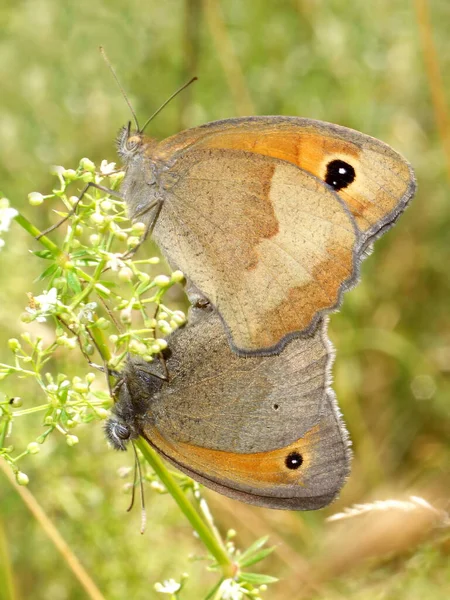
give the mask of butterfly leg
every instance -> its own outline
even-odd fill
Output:
[[[158,199],[145,208],[141,211],[134,215],[133,221],[135,221],[141,216],[156,208],[155,212],[147,226],[143,236],[137,245],[132,248],[125,253],[121,258],[123,259],[127,259],[132,257],[151,234],[155,226],[161,210],[162,209],[163,201],[162,199]]]
[[[84,196],[91,187],[98,189],[108,194],[113,195],[121,199],[123,199],[122,195],[118,192],[108,188],[92,182],[88,182],[79,196],[74,205],[67,215],[61,219],[55,224],[51,226],[36,236],[36,240],[38,240],[52,231],[58,228],[71,216],[76,213],[79,204]]]

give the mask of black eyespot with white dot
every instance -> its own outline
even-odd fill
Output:
[[[327,184],[337,191],[348,187],[355,179],[356,175],[355,170],[351,164],[341,160],[337,159],[328,163],[325,180]]]
[[[295,470],[299,468],[302,464],[303,463],[303,459],[302,455],[298,452],[297,451],[293,451],[286,457],[285,462],[286,467],[291,470]]]
[[[273,404],[273,408],[274,410],[278,410],[279,409],[279,405],[277,404]]]

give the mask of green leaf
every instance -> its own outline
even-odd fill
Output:
[[[54,259],[54,255],[51,251],[47,249],[42,249],[44,250],[32,251],[32,254],[40,258],[45,259]]]
[[[216,585],[213,586],[213,587],[208,593],[204,600],[211,600],[217,591],[224,580],[224,578],[221,578]]]
[[[99,280],[98,283],[105,287],[109,289],[114,289],[112,288],[117,287],[117,283],[113,281],[111,281]]]
[[[243,564],[243,560],[244,562],[246,560],[266,544],[269,538],[269,536],[263,536],[251,544],[248,548],[248,549],[243,552],[239,558],[239,564]]]
[[[136,295],[139,296],[143,294],[150,289],[156,287],[156,285],[153,281],[149,283],[148,282],[142,283],[140,283],[136,289]]]
[[[241,573],[239,577],[239,581],[256,585],[269,584],[277,582],[278,578],[267,575],[255,573]]]
[[[72,271],[68,271],[67,276],[67,283],[69,287],[74,293],[78,294],[82,292],[82,287],[79,280],[76,276]]]
[[[97,287],[96,286],[95,291],[99,296],[103,298],[108,299],[110,298],[110,295],[101,289]],[[104,287],[108,287],[110,286],[106,286]],[[102,285],[104,285],[103,283]]]
[[[88,249],[83,248],[78,250],[71,252],[71,258],[81,259],[82,258],[87,258],[91,261],[95,261],[97,263],[99,262],[99,258],[91,251]]]
[[[241,559],[238,561],[240,566],[244,568],[248,567],[261,561],[269,555],[275,550],[275,547],[271,547],[269,548],[263,549],[258,552],[254,553],[253,555],[249,556],[243,561]]]
[[[49,277],[55,274],[55,273],[59,268],[60,267],[56,264],[51,264],[48,268],[44,270],[41,274],[36,280],[37,281],[41,281],[48,277]]]

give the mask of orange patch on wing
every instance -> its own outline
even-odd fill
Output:
[[[290,162],[323,180],[325,174],[323,165],[326,156],[345,155],[358,159],[360,151],[357,146],[349,142],[321,135],[305,132],[300,134],[288,132],[284,127],[278,132],[244,131],[246,132],[225,131],[217,136],[208,137],[197,146],[205,146],[209,148],[236,149],[273,157]]]
[[[268,164],[262,168],[258,164],[258,169],[252,174],[258,183],[254,191],[258,198],[263,201],[266,206],[264,211],[261,210],[260,219],[254,230],[255,235],[252,241],[253,248],[257,248],[258,244],[265,239],[269,239],[276,236],[279,232],[279,223],[276,217],[272,203],[270,199],[271,182],[275,171],[276,165]],[[257,253],[253,251],[246,262],[245,266],[246,270],[253,270],[258,265],[259,257]],[[251,182],[248,187],[250,192],[252,188]]]
[[[199,140],[191,139],[196,148],[210,148],[240,150],[276,158],[289,162],[317,177],[320,181],[325,181],[327,165],[331,160],[340,159],[348,162],[356,169],[358,182],[360,171],[368,166],[360,163],[365,151],[349,140],[344,140],[307,130],[293,132],[284,124],[277,130],[272,126],[267,126],[267,130],[260,126],[254,130],[247,128],[239,132],[232,129],[220,131]],[[406,189],[393,190],[373,189],[374,197],[367,196],[366,183],[373,184],[365,176],[362,189],[352,184],[347,188],[337,192],[356,219],[359,226],[363,231],[392,210]],[[406,183],[410,180],[407,166],[398,163],[402,168],[402,174]]]
[[[353,256],[351,251],[334,251],[333,256],[317,264],[312,271],[312,281],[301,286],[289,288],[287,298],[274,308],[267,312],[267,316],[264,320],[264,325],[253,335],[252,340],[256,346],[261,347],[273,345],[273,341],[287,334],[283,324],[289,323],[291,332],[300,331],[308,327],[316,314],[321,310],[327,310],[337,305],[342,284],[351,277],[353,270]]]
[[[266,452],[242,454],[214,450],[176,441],[172,442],[162,437],[154,426],[145,428],[144,436],[164,455],[176,463],[210,479],[223,481],[229,479],[236,481],[242,484],[263,489],[275,485],[296,483],[301,486],[314,458],[314,448],[320,439],[320,425],[318,424],[309,430],[305,435],[286,447]],[[290,469],[286,467],[285,461],[289,454],[294,451],[299,453],[303,460],[301,466],[297,469]]]

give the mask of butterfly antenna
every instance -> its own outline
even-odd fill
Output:
[[[136,449],[134,445],[134,443],[132,443],[132,445],[135,457],[134,468],[134,472],[132,490],[132,495],[130,504],[127,509],[127,512],[130,512],[134,505],[135,495],[135,490],[137,479],[137,474],[138,468],[137,470],[138,459]]]
[[[125,92],[112,65],[108,58],[104,49],[101,45],[99,48],[101,54],[103,58],[110,70],[124,98],[130,110],[134,120],[136,127],[137,131],[141,131],[140,130],[136,114],[130,102],[126,93]]]
[[[145,123],[139,133],[143,133],[146,128],[151,121],[161,112],[164,107],[168,104],[181,92],[199,78],[194,77],[186,83],[177,90],[153,113]]]
[[[142,535],[145,531],[147,518],[146,519],[145,498],[142,477],[142,472],[140,463],[134,443],[132,445],[135,457],[134,474],[132,497],[130,505],[127,510],[127,512],[131,510],[134,504],[135,494],[135,490],[137,479],[137,474],[139,474],[140,495],[141,505],[141,527],[140,531]]]

